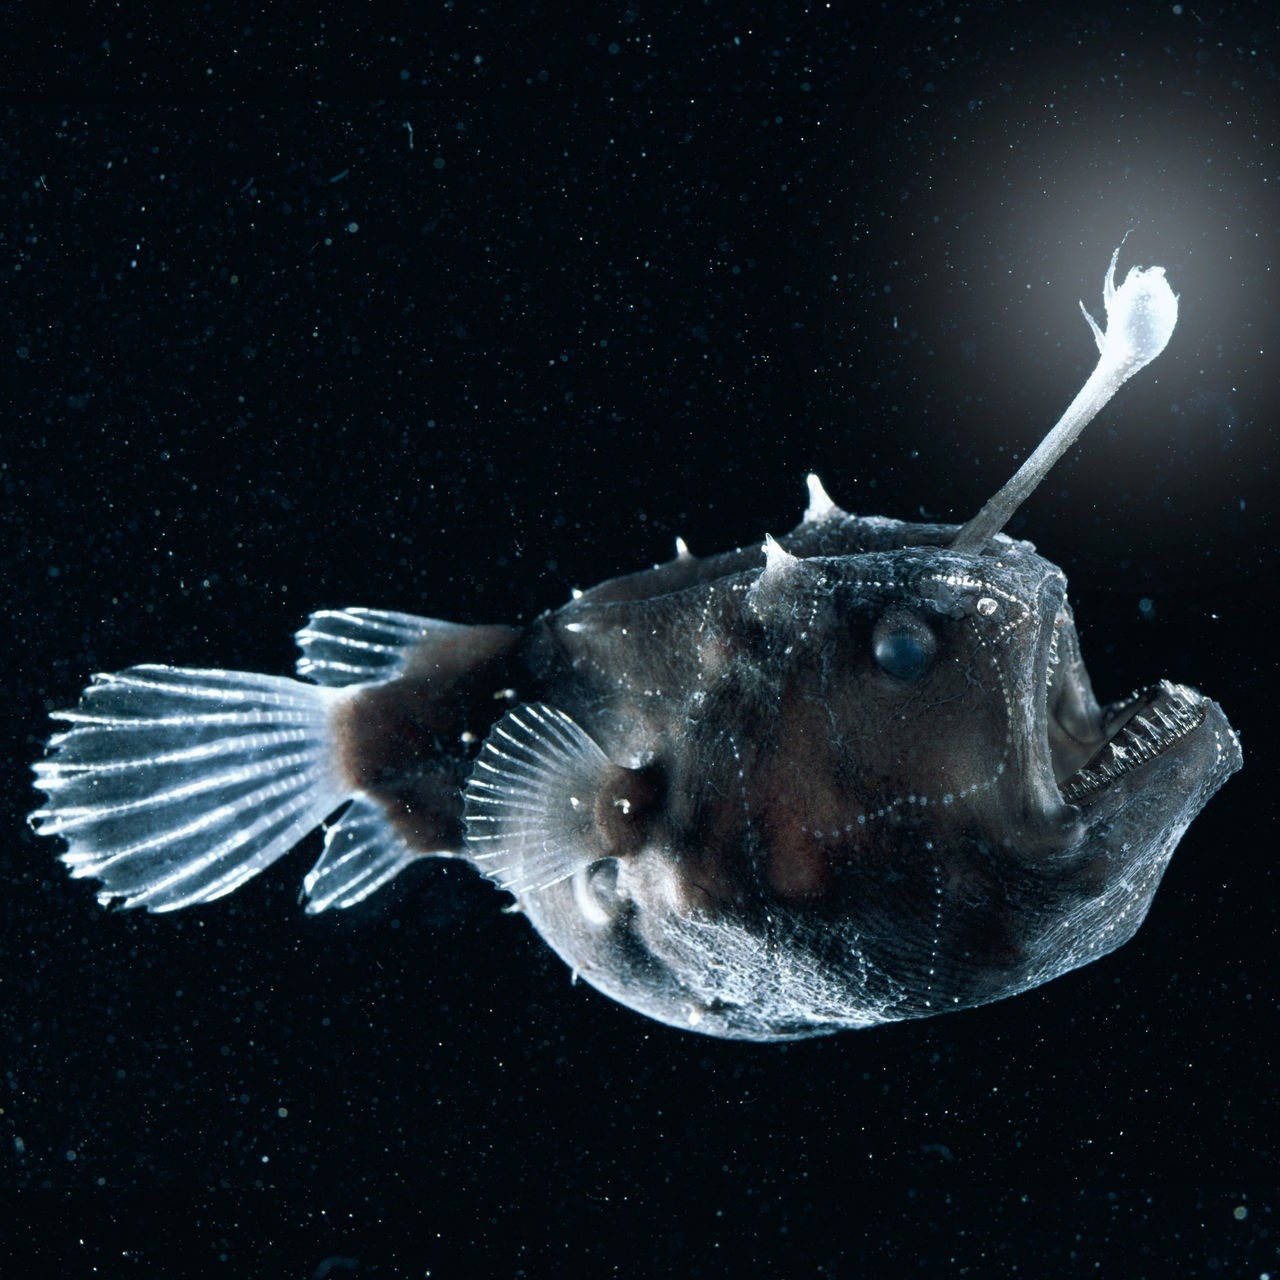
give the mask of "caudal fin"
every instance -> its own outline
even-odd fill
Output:
[[[512,628],[469,628],[407,614],[356,608],[317,612],[297,634],[300,679],[217,670],[140,666],[95,678],[75,709],[53,714],[71,727],[50,739],[48,758],[35,765],[36,784],[48,799],[29,819],[36,833],[66,840],[62,858],[74,876],[99,880],[99,900],[165,912],[225,896],[279,858],[344,804],[348,809],[327,828],[324,851],[303,882],[308,912],[353,906],[419,858],[458,856],[446,819],[431,825],[436,790],[461,807],[448,788],[456,762],[439,756],[433,732],[410,744],[412,759],[392,761],[411,778],[430,782],[424,798],[369,794],[343,764],[361,766],[360,753],[386,738],[382,704],[375,702],[364,718],[347,714],[375,687],[401,679],[415,661],[431,679],[417,694],[429,710],[442,691],[452,695],[514,641]],[[387,802],[402,818],[412,810],[421,842],[410,843],[388,816]],[[446,833],[438,846],[428,840],[438,827]],[[378,777],[381,757],[365,772]]]
[[[353,795],[337,763],[333,715],[348,692],[277,676],[139,665],[116,674],[97,676],[76,709],[54,713],[72,727],[50,739],[50,756],[35,765],[36,782],[48,801],[29,818],[37,834],[62,836],[68,847],[61,857],[75,875],[100,881],[99,900],[166,911],[217,899],[267,867]]]

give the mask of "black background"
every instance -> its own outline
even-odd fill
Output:
[[[743,1258],[794,1257],[781,1273],[840,1277],[937,1261],[956,1274],[1157,1274],[1161,1257],[1250,1277],[1280,1266],[1273,1216],[1277,1152],[1274,773],[1276,530],[1277,29],[1260,6],[1053,8],[960,4],[868,13],[691,6],[661,17],[620,9],[596,26],[533,9],[473,16],[449,4],[356,20],[318,7],[296,21],[228,11],[179,21],[148,10],[14,31],[0,137],[0,319],[5,841],[1,843],[0,1182],[97,1194],[95,1228],[69,1227],[47,1247],[70,1266],[109,1256],[158,1275],[165,1250],[242,1274],[451,1274],[444,1257],[495,1257],[501,1275],[570,1268],[699,1276]],[[1087,662],[1104,699],[1165,674],[1211,692],[1243,734],[1247,765],[1188,832],[1135,942],[1040,991],[974,1012],[778,1048],[715,1042],[645,1022],[585,988],[463,867],[424,868],[345,916],[307,919],[295,902],[311,845],[217,906],[169,917],[103,911],[23,824],[50,708],[70,704],[89,674],[147,660],[288,672],[292,633],[312,608],[362,604],[466,621],[525,620],[579,587],[666,558],[678,533],[699,553],[747,543],[796,523],[810,468],[850,511],[963,520],[1005,479],[1082,383],[1096,354],[1075,299],[1101,314],[1101,274],[1127,228],[1122,262],[1165,265],[1183,311],[1169,350],[1111,405],[1011,526],[1068,571]],[[134,1211],[207,1188],[222,1196],[196,1215]]]

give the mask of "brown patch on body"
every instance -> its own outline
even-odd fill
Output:
[[[503,693],[510,682],[512,653],[521,633],[513,627],[452,628],[428,636],[410,655],[404,676],[363,689],[338,711],[335,727],[343,772],[353,785],[378,803],[409,846],[423,852],[460,852],[463,838],[461,789],[480,741],[508,703]]]

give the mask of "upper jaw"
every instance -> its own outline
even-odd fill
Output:
[[[1205,723],[1210,703],[1194,689],[1162,679],[1132,698],[1108,707],[1103,714],[1101,729],[1102,739],[1097,749],[1085,764],[1059,784],[1065,801],[1077,805],[1087,805],[1125,775],[1174,748],[1176,744],[1198,731]]]
[[[1045,660],[1043,716],[1054,783],[1059,786],[1090,760],[1105,742],[1102,712],[1093,691],[1080,650],[1078,637],[1064,587],[1057,599],[1047,599],[1042,616],[1045,620]]]

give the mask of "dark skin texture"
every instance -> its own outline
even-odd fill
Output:
[[[401,677],[368,689],[345,709],[339,733],[344,771],[355,787],[378,798],[390,821],[411,847],[422,851],[459,850],[463,842],[461,793],[474,753],[463,735],[477,744],[492,722],[500,691],[510,686],[520,633],[515,627],[494,626],[455,629],[442,640],[421,646]]]

